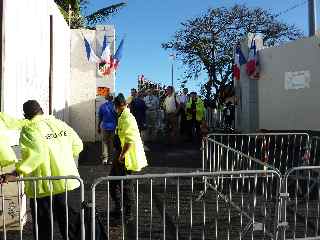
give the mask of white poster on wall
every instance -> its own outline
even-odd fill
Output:
[[[285,74],[285,79],[284,86],[285,84],[285,89],[288,90],[294,89],[295,90],[299,89],[310,88],[310,82],[311,80],[310,71],[305,71],[287,72]]]

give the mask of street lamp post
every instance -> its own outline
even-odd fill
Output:
[[[172,53],[169,55],[172,59],[171,66],[171,85],[173,88],[174,84],[174,63],[176,56],[174,53]]]

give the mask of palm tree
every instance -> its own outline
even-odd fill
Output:
[[[105,7],[98,10],[86,16],[82,15],[82,10],[86,9],[89,3],[89,0],[54,0],[58,6],[61,12],[65,19],[69,22],[70,28],[79,28],[83,27],[92,28],[95,24],[100,23],[104,21],[116,13],[123,7],[127,4],[122,2]]]

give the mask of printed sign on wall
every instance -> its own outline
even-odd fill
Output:
[[[285,75],[285,89],[288,90],[294,89],[295,90],[299,89],[310,88],[310,82],[311,80],[310,71],[298,71],[294,72],[286,72]]]
[[[97,94],[95,95],[100,96],[105,96],[110,93],[110,88],[106,87],[97,87]]]

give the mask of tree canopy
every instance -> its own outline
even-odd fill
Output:
[[[86,27],[91,28],[94,24],[100,23],[104,21],[114,14],[118,12],[120,9],[126,5],[126,3],[122,2],[104,7],[86,16],[82,15],[82,11],[87,8],[88,4],[90,3],[89,0],[55,0],[55,2],[58,6],[66,21],[68,22],[70,16],[70,28],[77,28]]]
[[[162,44],[162,48],[176,52],[177,57],[186,66],[185,79],[195,79],[199,77],[201,73],[206,72],[208,81],[203,85],[206,99],[217,99],[219,95],[220,90],[231,84],[232,80],[232,71],[234,46],[249,33],[261,34],[265,46],[270,46],[279,45],[285,42],[297,39],[303,36],[302,32],[295,26],[287,24],[278,20],[276,15],[267,10],[260,8],[249,8],[245,5],[236,5],[230,8],[221,7],[208,9],[203,15],[193,18],[181,23],[181,28],[176,32],[171,40]]]

